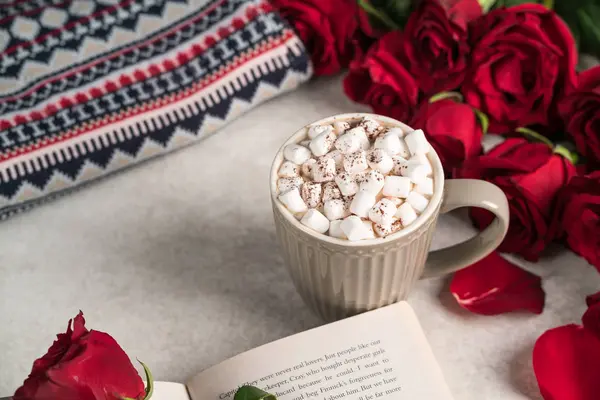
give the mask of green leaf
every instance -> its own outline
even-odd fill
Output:
[[[275,396],[265,392],[262,390],[252,386],[243,386],[239,388],[234,397],[234,400],[277,400]]]
[[[378,21],[382,25],[386,28],[390,30],[396,30],[401,27],[395,23],[384,11],[376,8],[372,5],[366,0],[358,0],[359,6],[371,17]]]
[[[497,2],[497,0],[478,0],[484,14],[490,11],[490,10]],[[500,2],[503,0],[499,0]]]
[[[581,52],[600,57],[600,3],[596,0],[563,0],[561,1],[555,1],[554,8],[555,12],[567,23],[577,43],[579,51]]]
[[[554,0],[542,0],[542,4],[547,8],[551,10],[554,8]]]
[[[554,144],[549,139],[537,132],[525,127],[520,127],[516,129],[515,130],[515,131],[522,134],[528,138],[534,140],[534,141],[543,143],[547,145],[552,148],[554,148]]]
[[[410,14],[413,4],[412,0],[358,0],[359,4],[363,3],[367,3],[379,13],[384,15],[392,24],[388,23],[383,25],[389,30],[392,25],[396,27],[391,29],[398,29],[404,26]]]
[[[436,94],[429,99],[429,103],[434,103],[434,102],[446,99],[452,99],[458,102],[462,103],[464,100],[462,94],[458,92],[452,92],[448,91],[446,92],[441,92]]]
[[[486,114],[479,110],[475,108],[473,108],[473,110],[481,125],[482,129],[483,135],[487,134],[489,126],[489,118]]]
[[[581,50],[588,53],[598,55],[600,54],[600,5],[589,4],[584,8],[578,9],[577,12],[581,34]]]
[[[578,164],[579,159],[579,155],[575,152],[573,152],[566,148],[565,146],[559,144],[554,147],[553,152],[562,156],[568,160],[574,165]]]
[[[147,386],[145,391],[145,395],[144,400],[150,399],[153,393],[154,386],[154,382],[153,377],[150,370],[147,365],[142,362],[142,361],[138,360],[138,361],[143,367],[146,376]]]

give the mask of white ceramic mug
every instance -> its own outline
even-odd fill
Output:
[[[320,234],[302,225],[277,199],[277,188],[278,170],[283,160],[283,148],[287,145],[305,140],[307,127],[303,127],[286,141],[276,155],[270,172],[270,185],[275,225],[286,263],[293,281],[302,298],[311,309],[327,321],[335,320],[390,304],[405,299],[418,279],[443,275],[465,267],[485,257],[501,243],[508,229],[509,215],[507,200],[504,194],[496,185],[480,180],[445,179],[440,159],[432,149],[428,155],[432,165],[434,180],[434,193],[428,206],[415,222],[398,232],[387,237],[353,242]],[[465,242],[444,249],[428,252],[439,214],[461,207],[469,206],[484,208],[494,213],[496,218],[487,228]],[[413,130],[404,124],[391,118],[372,114],[357,113],[338,115],[322,119],[311,124],[330,124],[338,120],[359,119],[368,115],[386,124],[400,127],[407,132]]]

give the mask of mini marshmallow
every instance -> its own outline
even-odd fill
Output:
[[[400,171],[402,176],[407,177],[415,184],[419,184],[424,181],[427,177],[427,173],[428,169],[427,165],[420,162],[416,160],[410,160],[403,164]]]
[[[321,203],[321,199],[322,187],[320,183],[307,182],[302,186],[301,191],[301,196],[308,208],[317,208]]]
[[[343,134],[346,130],[350,128],[350,124],[348,122],[344,121],[337,121],[333,123],[333,127],[334,131],[337,135],[339,135]]]
[[[376,203],[369,211],[368,218],[375,223],[380,224],[390,224],[393,222],[393,218],[397,210],[397,209],[393,202],[385,198],[383,198]]]
[[[406,135],[404,139],[412,155],[421,154],[425,154],[429,152],[430,146],[425,136],[424,132],[420,129],[411,132]]]
[[[324,132],[312,139],[310,145],[309,144],[310,149],[315,156],[322,156],[328,153],[332,149],[333,145],[336,140],[336,136],[333,132],[328,130],[329,131]]]
[[[313,168],[312,174],[314,182],[328,182],[334,180],[336,176],[336,170],[335,161],[330,158],[320,158],[315,164]]]
[[[384,128],[375,120],[369,117],[365,117],[359,122],[358,126],[364,128],[368,138],[371,140],[375,138]]]
[[[385,198],[389,200],[397,207],[404,203],[404,200],[400,198],[394,197],[387,197]]]
[[[350,211],[354,214],[363,218],[367,218],[369,211],[374,205],[376,202],[376,196],[366,191],[359,191],[354,197],[350,205]]]
[[[345,155],[343,162],[344,170],[352,174],[354,174],[365,170],[369,167],[366,158],[366,154],[364,150],[360,150],[350,154]]]
[[[354,195],[350,196],[347,196],[343,197],[344,204],[345,210],[344,218],[350,215],[351,215],[350,206],[354,198]]]
[[[343,161],[344,157],[342,152],[336,149],[331,151],[322,157],[322,158],[326,158],[333,159],[335,163],[336,170],[341,172],[343,168]]]
[[[303,185],[304,181],[302,177],[297,176],[299,177],[285,178],[279,178],[277,182],[277,186],[279,190],[279,193],[284,193],[289,191],[295,188],[298,188]]]
[[[358,184],[355,179],[352,175],[346,172],[342,172],[336,176],[335,181],[339,189],[344,196],[349,196],[353,195],[358,192],[359,188]]]
[[[308,136],[311,140],[315,138],[321,134],[328,132],[333,131],[333,127],[330,125],[313,125],[315,126],[311,126],[308,130]]]
[[[369,151],[367,155],[367,160],[369,167],[382,173],[385,174],[389,173],[392,169],[394,165],[394,161],[383,148],[376,148]]]
[[[416,154],[407,161],[409,161],[419,163],[425,166],[425,168],[427,172],[427,176],[432,176],[433,171],[432,168],[431,163],[429,159],[426,154]]]
[[[370,147],[370,142],[366,132],[364,128],[359,126],[356,127],[348,130],[346,133],[347,134],[355,137],[358,138],[362,150],[368,150]]]
[[[394,164],[392,169],[392,173],[396,175],[401,175],[403,166],[407,163],[406,159],[400,156],[397,155],[392,157],[393,162]]]
[[[354,177],[359,186],[364,182],[369,171],[364,171],[354,174]]]
[[[305,213],[300,222],[306,226],[320,233],[324,233],[328,231],[330,224],[328,219],[316,209],[310,209]]]
[[[398,208],[395,216],[402,222],[402,226],[406,227],[412,223],[417,219],[417,215],[415,211],[411,205],[407,202],[406,202],[399,207]]]
[[[356,152],[362,148],[360,139],[358,136],[347,133],[338,137],[334,144],[335,148],[339,150],[342,154],[350,154]]]
[[[359,217],[355,216],[350,216],[341,221],[340,227],[343,232],[349,241],[354,241],[361,240],[370,238],[371,233],[363,222]]]
[[[388,155],[393,156],[399,154],[403,149],[403,145],[400,138],[398,136],[391,134],[387,134],[378,137],[375,141],[374,148],[384,150]]]
[[[290,212],[295,213],[301,213],[306,211],[307,207],[300,194],[299,188],[295,188],[279,196],[278,198],[286,207]]]
[[[402,224],[400,220],[396,219],[392,223],[386,224],[374,224],[374,230],[377,235],[381,237],[385,237],[400,230],[402,228]]]
[[[284,158],[287,160],[292,162],[297,165],[300,165],[307,161],[311,157],[311,153],[309,149],[305,147],[298,144],[288,144],[284,149]]]
[[[414,191],[412,191],[407,198],[407,203],[411,205],[414,209],[421,213],[424,211],[429,203],[429,200],[422,195]]]
[[[334,200],[329,200],[324,203],[324,213],[327,218],[332,221],[345,217],[346,211],[344,201],[341,199],[332,199]]]
[[[384,185],[384,175],[378,171],[374,170],[370,170],[365,174],[364,178],[360,184],[360,191],[366,191],[372,194],[377,195],[382,189]]]
[[[366,232],[367,231],[365,239],[375,239],[375,233],[374,231],[372,222],[367,220],[368,221],[362,220],[363,224],[365,227]]]
[[[387,128],[387,129],[385,132],[386,136],[388,134],[398,136],[399,138],[403,138],[405,136],[405,132],[401,129],[403,128],[395,127],[389,127],[391,128]]]
[[[342,239],[346,239],[346,236],[341,228],[341,226],[342,220],[335,220],[330,222],[329,233],[330,236]]]
[[[420,194],[426,196],[432,196],[434,191],[433,180],[434,179],[429,178],[425,178],[422,182],[415,186],[414,191],[415,191]]]
[[[295,164],[290,161],[287,161],[283,162],[277,174],[281,177],[291,178],[294,177],[298,176],[299,172],[299,167]]]
[[[311,180],[313,179],[313,173],[314,167],[316,164],[317,160],[316,160],[312,158],[303,163],[302,166],[302,174],[307,178]]]
[[[404,198],[408,197],[410,193],[412,188],[412,184],[410,179],[406,177],[394,176],[385,176],[385,182],[383,188],[383,192],[384,196]]]
[[[329,200],[337,199],[341,199],[342,195],[340,190],[337,186],[335,182],[327,182],[323,184],[323,193],[322,198],[323,202],[325,202]]]

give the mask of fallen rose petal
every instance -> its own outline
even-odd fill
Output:
[[[466,268],[455,273],[450,286],[450,290],[460,306],[474,313],[485,315],[494,315],[519,310],[526,310],[538,314],[542,312],[544,306],[545,294],[541,286],[541,278],[514,265],[502,257],[496,251],[482,260]]]
[[[582,322],[584,327],[592,332],[600,339],[600,292],[586,297],[586,301],[588,308],[582,317]]]
[[[581,326],[571,324],[548,330],[539,337],[533,349],[533,366],[541,393],[545,400],[597,400],[600,395],[600,339],[589,330]]]

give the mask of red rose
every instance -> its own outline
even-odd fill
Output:
[[[467,102],[482,111],[490,117],[490,131],[497,133],[506,133],[517,127],[538,124],[545,125],[549,123],[549,114],[553,116],[556,106],[556,99],[575,83],[575,67],[577,60],[575,42],[567,25],[552,11],[539,4],[525,4],[519,6],[495,9],[472,23],[470,34],[472,42],[471,64],[462,87],[462,91]]]
[[[393,31],[383,36],[372,46],[364,57],[351,63],[349,73],[344,80],[344,90],[351,99],[357,102],[370,105],[375,113],[389,116],[402,121],[408,121],[418,101],[419,91],[417,84],[411,75],[405,68],[400,60],[402,43],[402,34],[398,31]]]
[[[461,166],[464,160],[481,154],[482,149],[481,144],[483,132],[474,111],[469,105],[455,102],[449,99],[444,99],[431,103],[427,102],[422,104],[409,125],[414,128],[423,130],[426,134],[430,143],[440,158],[447,174],[451,175],[454,169]]]
[[[561,103],[559,108],[568,133],[573,139],[579,152],[586,158],[589,164],[596,167],[600,167],[600,65],[579,74],[577,89],[565,98]]]
[[[550,147],[541,143],[530,143],[521,138],[509,138],[486,154],[466,161],[456,175],[463,178],[477,178],[489,181],[500,187],[508,198],[510,213],[510,223],[508,233],[499,248],[500,251],[520,254],[529,261],[536,261],[543,250],[555,237],[549,229],[552,219],[555,197],[560,188],[566,184],[575,173],[575,168],[568,160],[554,153]],[[471,211],[471,216],[476,226],[482,229],[489,225],[494,217],[490,212],[474,207]]]
[[[314,68],[315,75],[330,75],[336,73],[343,67],[347,66],[352,58],[353,50],[351,39],[359,26],[359,10],[355,0],[273,0],[272,2],[282,15],[286,19],[292,24],[310,54]]]
[[[56,340],[45,355],[34,362],[30,375],[14,395],[13,400],[120,400],[125,397],[142,400],[145,396],[144,384],[127,356],[113,338],[106,333],[86,330],[84,316],[81,312],[74,318],[73,329],[70,320],[66,333],[58,334]]]
[[[573,177],[567,186],[560,191],[558,203],[555,224],[558,236],[562,237],[566,232],[566,240],[569,247],[576,253],[583,257],[600,271],[600,171],[596,171],[586,176],[579,176]]]
[[[555,328],[547,331],[536,341],[533,352],[533,366],[542,397],[547,400],[597,400],[600,392],[600,332],[598,300],[600,293],[587,297],[588,309],[582,318],[583,326],[572,324]]]
[[[443,91],[458,88],[462,82],[467,68],[470,50],[467,33],[467,23],[481,15],[481,8],[477,0],[423,0],[415,11],[411,13],[404,30],[404,39],[403,43],[406,64],[409,70],[418,82],[420,88],[425,94],[430,95]]]

